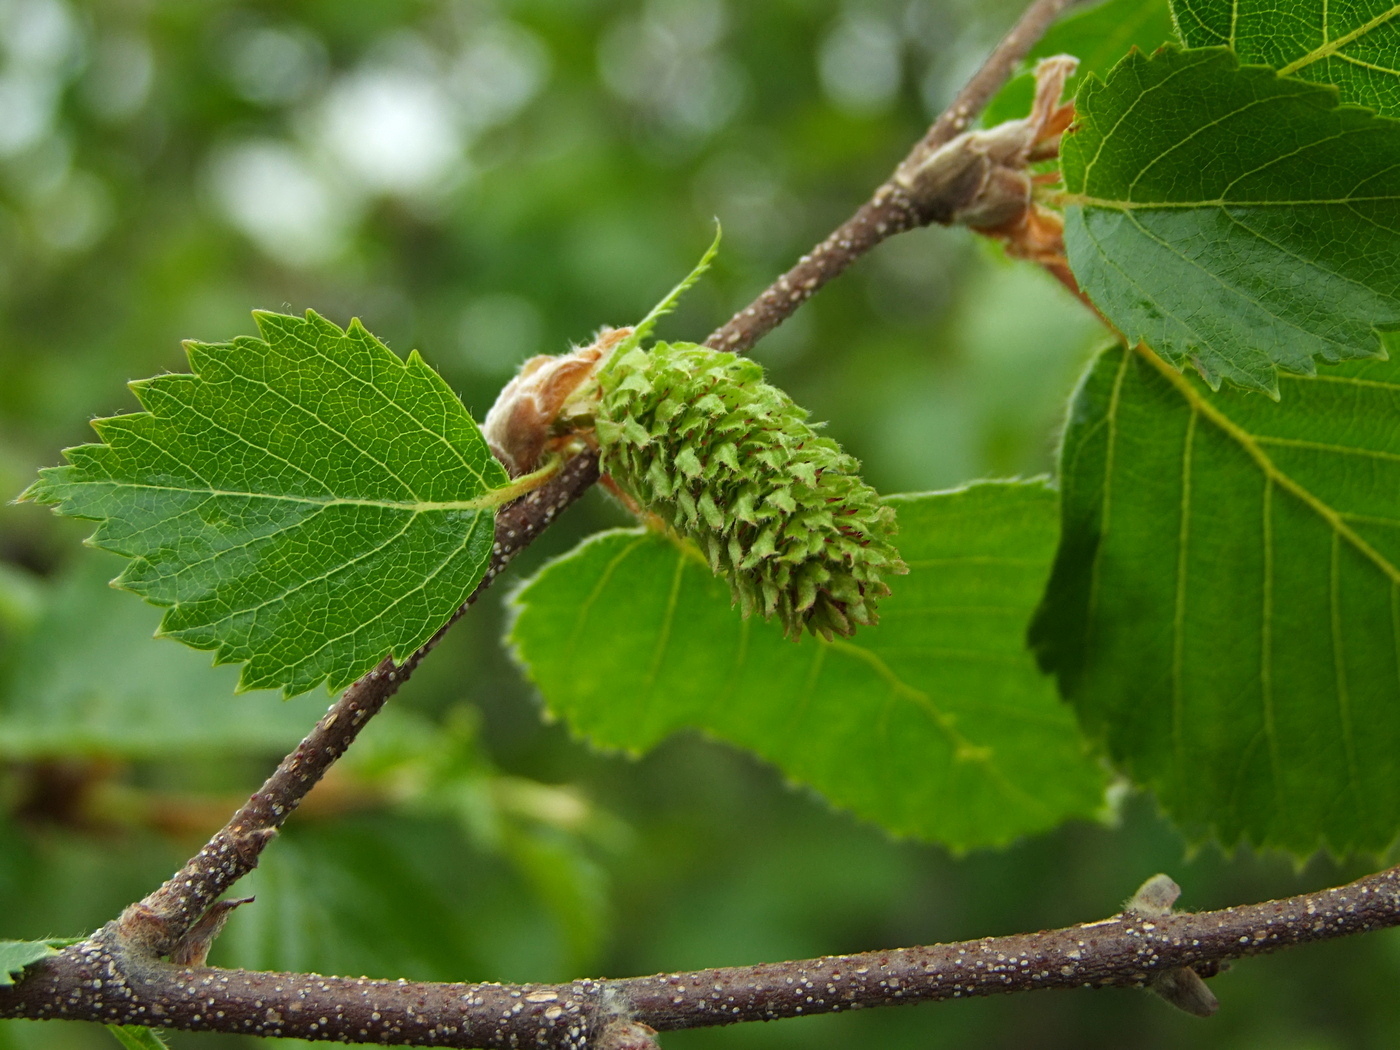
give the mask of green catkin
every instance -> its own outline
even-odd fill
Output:
[[[704,552],[714,573],[726,579],[745,616],[757,611],[780,620],[789,638],[799,638],[804,628],[828,639],[877,622],[876,601],[890,593],[882,577],[908,571],[890,540],[896,530],[895,514],[857,474],[859,463],[806,422],[807,413],[781,391],[763,381],[763,368],[748,359],[695,345],[658,343],[649,351],[626,349],[602,369],[594,420],[602,470],[643,507]]]

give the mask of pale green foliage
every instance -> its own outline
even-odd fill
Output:
[[[779,620],[790,637],[799,637],[804,628],[828,638],[877,622],[876,601],[890,593],[884,576],[905,571],[894,545],[895,514],[856,473],[860,465],[832,440],[818,436],[803,411],[785,393],[764,382],[761,366],[731,354],[689,344],[658,344],[649,352],[632,349],[610,363],[602,376],[596,423],[602,469],[649,511],[701,548],[714,572],[724,577],[746,616],[756,611]]]
[[[426,641],[467,597],[485,573],[493,538],[492,495],[508,481],[461,402],[415,352],[402,361],[355,321],[346,331],[309,311],[305,319],[265,313],[255,315],[264,339],[240,338],[225,344],[186,344],[194,375],[167,374],[131,385],[146,411],[93,422],[103,442],[66,450],[71,465],[44,470],[24,498],[56,504],[59,513],[102,521],[90,542],[132,559],[116,583],[167,608],[160,632],[199,649],[213,649],[218,663],[242,662],[241,689],[280,687],[289,697],[325,681],[332,690],[345,686],[389,655],[402,658]]]
[[[599,746],[642,752],[681,728],[696,728],[754,751],[834,802],[898,834],[925,837],[962,849],[1003,843],[1101,809],[1104,777],[1048,679],[1038,673],[1024,643],[1025,625],[1044,584],[1056,538],[1054,493],[1041,484],[986,484],[951,493],[896,498],[910,573],[882,606],[881,623],[849,641],[804,637],[797,645],[785,640],[778,624],[742,618],[694,549],[648,529],[605,532],[545,567],[512,599],[518,614],[508,639],[551,711]]]

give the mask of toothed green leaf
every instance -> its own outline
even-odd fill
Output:
[[[515,595],[510,642],[551,711],[598,745],[642,752],[681,728],[696,728],[756,752],[833,802],[898,834],[924,837],[958,848],[997,845],[1101,809],[1105,777],[1047,678],[1038,674],[1024,640],[1026,624],[1044,585],[1055,541],[1055,495],[1041,483],[990,483],[951,493],[895,497],[910,573],[881,607],[881,623],[849,640],[785,639],[779,624],[741,618],[697,551],[647,529],[621,530],[596,536],[544,568]]]
[[[1382,851],[1400,831],[1400,381],[1398,360],[1347,363],[1310,377],[1286,376],[1281,404],[1241,390],[1215,391],[1145,354],[1114,348],[1100,356],[1075,398],[1062,452],[1063,536],[1053,576],[1031,634],[1045,666],[1059,675],[1062,691],[1123,770],[1149,789],[1191,838],[1283,848],[1304,856],[1325,845],[1337,851]]]
[[[1223,376],[1243,386],[1276,393],[1278,369],[1309,375],[1316,359],[1332,362],[1381,355],[1377,332],[1400,324],[1400,123],[1337,104],[1335,90],[1280,77],[1268,69],[1240,66],[1226,50],[1181,51],[1169,48],[1150,58],[1133,52],[1101,81],[1093,77],[1079,90],[1077,131],[1066,136],[1062,150],[1067,199],[1065,242],[1071,266],[1084,291],[1131,343],[1143,341],[1178,368],[1192,364],[1215,386]]]
[[[1227,46],[1246,63],[1266,65],[1305,80],[1334,84],[1340,91],[1342,100],[1363,105],[1389,116],[1400,116],[1400,71],[1395,60],[1400,51],[1400,6],[1389,0],[1174,0],[1172,6],[1183,42],[1192,47]]]
[[[240,338],[225,344],[186,344],[193,374],[168,374],[131,384],[145,411],[93,422],[102,442],[66,450],[69,465],[45,470],[23,498],[54,504],[61,514],[101,521],[90,542],[132,559],[116,583],[165,608],[160,632],[199,649],[215,650],[217,663],[242,662],[240,689],[281,688],[288,697],[324,682],[341,689],[389,655],[401,659],[427,640],[468,596],[485,573],[493,538],[493,505],[508,479],[458,398],[415,352],[402,361],[355,321],[346,332],[310,311],[305,319],[277,314],[256,314],[262,339]]]

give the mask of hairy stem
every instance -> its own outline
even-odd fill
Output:
[[[1053,988],[1147,985],[1154,976],[1186,965],[1210,974],[1227,960],[1400,925],[1400,868],[1392,868],[1346,885],[1280,900],[1213,911],[1149,917],[1127,911],[1102,921],[1042,932],[919,947],[617,980],[580,980],[561,985],[418,983],[173,966],[130,956],[108,931],[35,966],[17,986],[0,989],[0,1017],[63,1018],[359,1043],[411,1044],[456,1047],[534,1047],[576,1050],[599,1046],[598,1033],[623,1017],[662,1031]]]
[[[963,201],[964,186],[948,186],[944,194],[927,198],[911,191],[908,185],[892,174],[852,216],[730,320],[707,337],[706,346],[742,354],[789,317],[819,289],[884,240],[899,233],[935,222],[946,224]],[[915,169],[941,147],[966,130],[1071,0],[1033,0],[1009,32],[902,162],[896,172]]]

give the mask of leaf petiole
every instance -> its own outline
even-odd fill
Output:
[[[514,479],[506,485],[489,491],[478,499],[470,502],[474,507],[483,509],[497,507],[513,501],[544,485],[560,471],[567,457],[557,452],[547,455],[542,466],[531,472]]]

